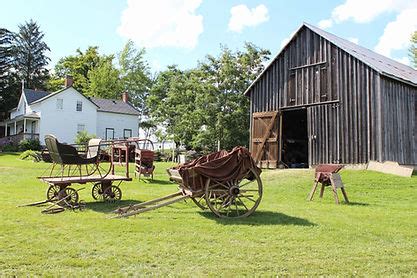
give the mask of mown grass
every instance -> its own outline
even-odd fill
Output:
[[[41,174],[47,165],[19,160],[17,155],[0,153],[0,276],[124,276],[128,275],[139,276],[260,276],[264,275],[295,276],[417,276],[417,176],[404,178],[372,172],[343,170],[341,174],[352,204],[335,205],[331,193],[326,191],[323,200],[317,198],[312,202],[307,202],[306,197],[311,187],[313,171],[307,170],[265,171],[262,175],[264,186],[264,198],[258,210],[249,218],[238,220],[224,220],[214,217],[212,213],[201,211],[191,202],[177,204],[138,216],[125,219],[109,219],[109,212],[119,205],[94,202],[91,196],[91,186],[75,186],[86,188],[78,193],[87,203],[87,210],[80,212],[68,211],[54,215],[42,215],[39,207],[16,208],[17,205],[44,199],[47,186],[39,182],[35,177]],[[154,182],[135,181],[122,184],[123,205],[146,200],[176,191],[176,186],[169,183],[165,170],[170,164],[158,163]]]

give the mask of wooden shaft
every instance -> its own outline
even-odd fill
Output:
[[[120,208],[114,211],[115,213],[120,212],[128,211],[133,209],[133,210],[145,207],[145,206],[149,205],[175,197],[182,195],[183,195],[182,192],[177,192],[173,194],[172,194],[159,198],[155,199],[142,203],[135,205],[128,206]]]
[[[113,218],[119,218],[126,217],[142,213],[148,211],[154,210],[157,209],[161,207],[167,206],[174,203],[181,201],[189,197],[190,196],[184,195],[180,197],[157,205],[140,209],[129,212],[112,217]]]

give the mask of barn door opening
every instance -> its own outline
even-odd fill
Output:
[[[307,109],[298,109],[296,110],[284,111],[282,118],[282,161],[290,168],[308,168],[308,140],[307,117]]]
[[[252,140],[251,145],[251,152],[254,159],[261,168],[277,168],[278,165],[281,159],[281,145],[280,141],[281,119],[281,113],[278,111],[272,111],[268,112],[263,112],[253,113],[251,136]]]

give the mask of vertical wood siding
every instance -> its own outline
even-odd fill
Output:
[[[303,28],[258,80],[249,93],[251,100],[251,113],[282,110],[304,106],[308,106],[309,161],[310,165],[321,163],[336,163],[353,164],[366,163],[370,160],[382,161],[389,159],[406,164],[417,164],[416,89],[397,81],[388,80],[368,66],[307,28]]]
[[[417,88],[408,85],[388,78],[381,78],[381,82],[383,118],[384,133],[383,134],[383,160],[389,160],[396,161],[402,164],[417,164]]]

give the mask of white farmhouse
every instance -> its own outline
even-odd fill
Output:
[[[121,100],[90,98],[85,96],[72,87],[72,78],[66,78],[66,88],[52,93],[27,89],[23,89],[17,108],[10,111],[10,119],[1,122],[0,125],[4,127],[4,137],[0,139],[0,146],[9,142],[16,143],[23,139],[32,139],[39,138],[41,144],[45,144],[43,140],[46,134],[53,134],[62,142],[73,143],[78,132],[84,130],[91,134],[95,134],[99,138],[106,139],[125,138],[139,136],[139,112],[128,100],[128,93],[123,93]]]

